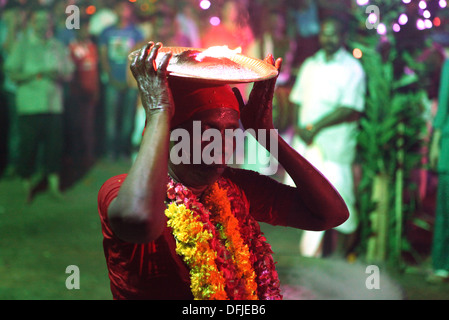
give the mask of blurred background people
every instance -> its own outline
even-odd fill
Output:
[[[201,38],[194,10],[192,6],[188,4],[181,4],[181,8],[179,10],[176,14],[175,20],[178,25],[179,30],[185,37],[188,41],[186,43],[188,47],[201,48]]]
[[[222,10],[222,18],[220,22],[217,20],[204,31],[201,42],[204,49],[213,46],[221,46],[226,45],[231,49],[242,48],[242,53],[252,56],[255,56],[254,51],[254,34],[249,23],[249,14],[243,3],[239,1],[229,0],[224,2]]]
[[[76,37],[69,45],[69,49],[75,68],[73,78],[70,84],[70,97],[66,112],[66,124],[65,128],[67,137],[66,146],[68,150],[68,154],[75,167],[83,171],[88,168],[94,163],[95,157],[95,145],[96,141],[95,128],[95,120],[100,92],[99,71],[98,64],[99,60],[98,55],[97,45],[93,42],[89,33],[89,20],[85,17],[81,19],[81,28],[74,33]]]
[[[294,59],[295,65],[301,65],[305,59],[316,53],[320,48],[319,38],[320,24],[320,14],[318,4],[325,1],[307,0],[294,0],[290,2],[290,8],[287,13],[287,20],[290,28],[289,35],[294,41],[297,46]]]
[[[216,45],[227,45],[232,49],[240,46],[244,54],[262,59],[269,53],[283,58],[282,73],[278,78],[273,108],[277,128],[287,141],[302,144],[312,162],[317,157],[324,173],[339,189],[349,206],[353,206],[354,195],[349,190],[351,185],[339,186],[338,179],[352,183],[350,168],[356,131],[350,130],[358,123],[339,119],[345,123],[319,130],[322,120],[326,118],[325,108],[361,110],[363,91],[358,89],[362,84],[360,67],[348,52],[338,46],[339,41],[329,40],[320,49],[319,36],[321,20],[339,10],[354,13],[354,8],[365,9],[360,1],[285,0],[276,2],[265,0],[213,0],[154,1],[150,0],[64,0],[0,0],[0,35],[1,55],[7,72],[0,72],[0,171],[13,178],[16,166],[31,190],[40,175],[29,175],[28,170],[37,174],[46,162],[45,171],[54,171],[55,166],[45,159],[58,159],[62,135],[44,135],[45,130],[65,131],[64,150],[70,152],[61,178],[81,178],[75,170],[88,169],[94,158],[110,150],[109,158],[128,157],[132,145],[135,150],[139,149],[144,123],[144,113],[138,101],[134,83],[126,81],[128,54],[148,40],[162,41],[165,46],[209,47]],[[358,33],[352,40],[372,38],[398,50],[393,67],[396,73],[414,72],[414,84],[425,87],[429,102],[433,101],[432,116],[436,113],[436,99],[442,60],[441,49],[435,42],[424,45],[424,39],[436,39],[429,34],[439,34],[439,44],[449,47],[447,8],[436,9],[439,3],[427,1],[433,27],[420,31],[413,19],[422,16],[425,10],[419,11],[419,0],[412,0],[410,4],[398,4],[398,19],[405,12],[410,22],[400,26],[401,33],[387,27],[387,35],[379,35],[373,30],[363,30],[349,19],[350,31]],[[34,29],[23,15],[34,13],[34,2],[52,4],[46,38],[38,48]],[[432,195],[435,188],[432,175],[423,162],[418,169],[422,174],[419,187],[421,199]],[[62,68],[58,59],[52,60],[54,48],[42,53],[56,37],[68,46],[60,50],[72,54]],[[67,18],[66,7],[73,4],[80,8],[81,18],[80,30],[69,29],[64,25]],[[55,75],[70,67],[70,60],[76,66],[72,81],[64,84],[67,102],[59,104],[61,77]],[[432,154],[444,153],[444,132],[435,128]],[[330,147],[318,149],[332,130],[340,127],[347,127],[346,138],[336,134]],[[346,231],[326,233],[326,236],[350,234],[357,224],[355,219],[346,225]],[[58,118],[64,109],[65,121],[59,130],[59,120],[47,122],[47,118]],[[330,161],[338,156],[337,147],[341,147],[343,163]],[[352,71],[337,72],[337,66],[353,70],[356,77],[345,76]],[[358,57],[362,64],[371,52],[360,47],[364,54]],[[262,163],[246,167],[264,173]],[[46,130],[36,129],[41,113]],[[239,85],[244,97],[252,85]],[[282,182],[283,176],[281,171],[275,177]],[[294,120],[299,109],[302,116],[299,120]],[[33,157],[21,158],[26,151]],[[399,45],[401,36],[407,45]],[[58,185],[58,179],[52,179],[52,185]],[[350,42],[348,48],[354,48],[356,43]],[[102,81],[98,86],[98,79],[102,73]],[[324,242],[317,240],[315,248]],[[31,44],[24,49],[25,40]],[[444,184],[444,171],[440,183]],[[301,135],[309,144],[302,142]],[[395,41],[389,43],[390,35]],[[27,72],[30,79],[24,80]],[[427,147],[427,140],[421,144]],[[436,247],[440,240],[434,240]],[[335,53],[325,53],[337,49]],[[100,160],[99,166],[106,164]],[[311,250],[319,254],[320,250]]]
[[[128,2],[118,2],[115,6],[115,12],[120,17],[116,24],[105,29],[99,37],[99,41],[100,61],[102,73],[101,77],[105,87],[104,108],[105,134],[105,146],[106,156],[111,160],[115,160],[119,158],[128,158],[131,153],[131,137],[133,130],[137,99],[137,89],[128,85],[127,80],[128,56],[133,49],[137,49],[144,39],[143,35],[136,25],[134,19],[133,5]]]
[[[101,33],[107,28],[114,25],[118,22],[118,16],[112,5],[111,7],[111,1],[103,0],[96,0],[95,3],[95,12],[91,16],[89,24],[89,33],[97,40]]]
[[[352,168],[356,153],[357,137],[357,119],[364,108],[365,88],[365,74],[360,62],[344,49],[345,35],[345,27],[343,22],[336,18],[329,18],[322,22],[319,39],[322,49],[305,61],[301,68],[291,92],[290,99],[297,107],[297,119],[295,133],[292,146],[323,173],[340,193],[349,208],[350,215],[349,219],[335,230],[346,235],[351,235],[356,231],[358,223],[357,215],[355,211],[355,199]],[[321,246],[324,232],[316,232],[310,231],[303,234],[300,247],[303,255],[308,256],[321,256]],[[285,182],[292,185],[291,177],[287,176]]]
[[[6,154],[6,166],[5,175],[12,178],[16,173],[16,167],[19,156],[19,144],[18,121],[16,102],[16,96],[17,86],[8,74],[3,74],[3,86],[2,91],[4,95],[3,104],[5,109],[3,113],[5,116],[4,118],[6,123],[2,126],[6,137],[6,146],[5,150]],[[25,18],[26,12],[18,4],[12,3],[4,8],[0,22],[0,54],[2,61],[6,60],[15,42],[21,38],[26,31],[26,23]],[[24,26],[22,28],[18,26]]]
[[[60,173],[63,138],[62,129],[63,99],[62,82],[69,80],[73,70],[73,65],[68,52],[64,45],[56,40],[49,31],[51,26],[51,12],[47,9],[39,7],[30,12],[30,32],[14,43],[5,63],[5,70],[17,86],[16,102],[17,106],[19,135],[20,139],[18,166],[18,173],[23,180],[27,200],[30,200],[35,183],[40,180],[40,176],[34,176],[35,173],[43,172],[43,176],[47,178],[50,191],[55,196],[60,197]],[[38,159],[42,159],[42,171],[38,171]]]
[[[66,10],[67,6],[71,4],[72,1],[56,1],[53,7],[52,14],[52,19],[54,24],[53,29],[54,37],[66,46],[68,46],[75,38],[75,33],[76,29],[67,28],[66,24],[67,16]]]

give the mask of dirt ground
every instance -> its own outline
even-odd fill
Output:
[[[128,166],[126,162],[112,164],[100,161],[82,176],[77,176],[69,170],[65,172],[65,186],[64,199],[54,199],[43,189],[37,193],[30,204],[25,203],[21,182],[16,178],[1,178],[0,185],[0,300],[110,300],[111,296],[102,245],[102,238],[97,209],[97,193],[103,182],[112,175],[126,172]],[[380,279],[377,283],[378,287],[369,289],[367,285],[370,275],[368,265],[357,259],[352,263],[339,259],[317,259],[301,257],[298,252],[299,231],[295,229],[262,225],[263,230],[275,253],[274,257],[277,262],[277,268],[284,290],[285,299],[380,299],[384,300],[397,299],[425,300],[432,299],[449,299],[449,283],[441,284],[429,284],[425,280],[428,267],[424,264],[407,268],[407,272],[398,272],[382,266],[377,266]],[[73,273],[66,269],[70,266],[78,266],[80,283],[79,289],[68,290],[66,283]]]

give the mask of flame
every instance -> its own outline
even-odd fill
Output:
[[[216,46],[210,47],[197,55],[195,59],[200,62],[206,57],[221,58],[228,58],[232,56],[233,55],[242,53],[242,49],[243,48],[239,47],[233,50],[229,49],[229,47],[225,45],[226,46]]]

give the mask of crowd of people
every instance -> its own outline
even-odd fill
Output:
[[[361,64],[344,46],[345,25],[334,19],[324,19],[315,1],[294,1],[289,10],[280,4],[258,5],[248,1],[220,1],[220,23],[213,23],[204,17],[205,12],[198,7],[197,1],[169,2],[152,2],[153,11],[144,14],[141,7],[131,1],[105,1],[97,0],[94,7],[90,2],[56,1],[50,6],[29,4],[25,1],[7,1],[1,12],[0,37],[2,72],[2,114],[5,131],[3,175],[23,178],[27,201],[31,201],[35,185],[43,179],[47,179],[50,192],[57,198],[61,197],[61,173],[89,169],[98,158],[113,162],[123,159],[130,160],[137,154],[145,122],[145,113],[136,83],[130,75],[128,55],[151,40],[163,42],[164,46],[198,47],[205,48],[216,45],[227,45],[231,48],[241,47],[244,54],[262,59],[269,53],[283,58],[281,73],[277,80],[273,113],[275,126],[290,144],[323,173],[340,193],[349,209],[350,217],[340,228],[341,233],[350,237],[358,227],[354,191],[352,166],[355,159],[357,122],[363,112],[366,92],[366,77]],[[322,248],[322,233],[314,233],[304,237],[303,254],[317,256]],[[445,137],[444,116],[440,110],[437,135],[432,155],[439,153],[440,138]],[[79,10],[79,28],[69,28],[67,21],[75,11],[65,11],[73,2]],[[287,184],[294,184],[290,176],[280,177]],[[443,231],[437,236],[444,239],[439,242],[447,242],[447,234]]]
[[[221,11],[221,24],[213,26],[200,17],[198,3],[190,1],[181,3],[157,2],[151,13],[143,14],[138,4],[127,1],[96,1],[94,8],[90,2],[76,1],[51,1],[44,5],[28,1],[8,1],[3,5],[0,23],[0,37],[2,64],[2,100],[5,128],[3,171],[6,176],[18,175],[23,178],[29,200],[36,183],[46,177],[53,194],[60,194],[61,181],[59,174],[63,165],[68,166],[69,171],[90,167],[99,156],[111,161],[130,158],[139,146],[143,125],[142,110],[135,83],[129,76],[129,54],[150,39],[162,42],[166,46],[207,47],[226,44],[231,48],[241,47],[246,55],[262,58],[269,52],[285,57],[281,82],[285,84],[293,79],[290,75],[292,64],[302,57],[292,55],[296,41],[288,34],[284,13],[276,8],[266,13],[271,21],[261,30],[255,33],[249,20],[248,10],[243,2],[223,1]],[[280,88],[280,101],[285,100],[286,93]],[[279,121],[285,128],[288,117],[284,116]],[[74,3],[79,12],[68,10]],[[74,19],[78,19],[78,28],[73,25]],[[39,127],[37,118],[45,128]],[[279,111],[279,116],[287,113]]]

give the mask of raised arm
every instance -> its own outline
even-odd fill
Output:
[[[345,203],[339,194],[326,178],[322,175],[306,160],[285,142],[281,137],[277,134],[277,159],[296,184],[296,192],[287,192],[283,195],[284,199],[277,199],[285,204],[284,221],[288,221],[289,226],[310,230],[326,230],[340,225],[350,216]],[[276,78],[255,83],[247,104],[243,106],[243,100],[239,95],[238,91],[235,91],[242,107],[241,112],[242,125],[247,129],[251,128],[256,130],[261,129],[269,130],[274,128],[272,118],[272,102]],[[275,62],[272,56],[268,56],[265,60],[280,69],[282,61],[279,59]],[[268,151],[272,152],[270,144],[260,141]],[[268,143],[271,139],[266,139]]]
[[[139,91],[146,114],[146,127],[137,157],[120,189],[117,198],[112,201],[108,209],[108,216],[112,230],[119,238],[127,242],[142,243],[153,241],[161,235],[166,224],[166,218],[164,214],[168,166],[170,123],[174,110],[173,99],[168,85],[166,68],[171,57],[171,53],[166,54],[157,68],[155,62],[158,51],[162,44],[158,43],[154,45],[151,42],[141,49],[140,54],[136,56],[130,67],[138,85]]]

